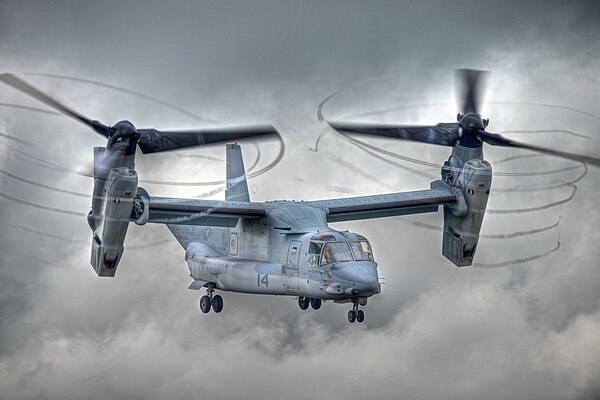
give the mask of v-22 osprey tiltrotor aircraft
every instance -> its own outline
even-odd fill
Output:
[[[202,313],[223,311],[223,299],[214,290],[259,294],[296,296],[301,309],[320,309],[323,300],[353,304],[347,316],[349,322],[363,322],[365,315],[360,306],[366,306],[368,298],[381,291],[377,267],[369,241],[360,234],[331,228],[328,223],[433,212],[443,205],[444,215],[442,254],[458,267],[472,264],[491,187],[492,167],[483,157],[482,143],[523,148],[598,165],[599,160],[515,142],[485,130],[489,122],[478,114],[478,90],[481,71],[458,70],[458,78],[462,83],[461,110],[456,123],[441,123],[434,126],[401,126],[346,122],[330,122],[330,126],[340,132],[418,141],[452,147],[451,155],[441,168],[442,179],[432,182],[427,190],[316,201],[288,201],[250,202],[241,149],[238,144],[226,144],[227,183],[224,201],[155,197],[139,186],[134,162],[137,145],[145,153],[173,150],[186,147],[236,141],[243,138],[277,136],[278,132],[271,126],[258,126],[180,131],[159,131],[155,129],[137,129],[130,121],[121,121],[110,127],[79,114],[12,74],[0,74],[2,81],[83,123],[108,139],[106,147],[94,147],[94,191],[88,222],[93,232],[91,264],[99,276],[114,277],[123,253],[125,236],[130,222],[138,224],[161,223],[167,226],[185,250],[185,258],[193,281],[189,288],[208,292],[199,299]]]

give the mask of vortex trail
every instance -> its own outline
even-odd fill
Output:
[[[600,116],[586,111],[567,106],[556,105],[552,104],[541,103],[527,102],[522,102],[500,101],[494,101],[488,103],[493,104],[519,105],[533,106],[536,107],[547,108],[560,109],[569,111],[587,116],[595,119],[600,120]]]
[[[64,115],[58,112],[44,109],[36,107],[26,106],[17,104],[0,102],[0,107],[8,108],[12,108],[22,110],[30,111],[51,115],[65,117]]]
[[[572,187],[572,191],[571,195],[567,198],[556,202],[550,203],[541,206],[519,209],[513,209],[499,210],[487,209],[486,212],[488,214],[511,214],[524,213],[543,210],[558,206],[567,203],[573,199],[578,189],[576,185],[569,185]]]
[[[14,229],[25,231],[25,232],[45,237],[61,241],[66,243],[81,244],[87,244],[89,243],[81,240],[68,239],[62,236],[55,235],[50,233],[32,229],[21,225],[5,224],[7,226]]]
[[[325,121],[323,114],[323,107],[333,98],[344,92],[349,90],[353,87],[395,76],[404,75],[412,71],[394,73],[372,78],[366,80],[354,82],[328,96],[320,102],[317,108],[317,119],[322,122]],[[340,120],[344,120],[350,118],[356,118],[380,114],[402,109],[410,109],[424,107],[444,106],[454,103],[444,102],[439,103],[426,103],[415,105],[403,105],[391,107],[381,110],[370,111],[362,113],[341,117]],[[488,103],[493,104],[523,105],[546,108],[562,109],[588,116],[600,120],[600,116],[594,114],[583,110],[576,109],[571,107],[540,103],[522,102],[498,102],[488,101]],[[378,152],[410,162],[434,168],[440,168],[439,164],[427,162],[423,160],[419,160],[390,152],[385,152],[380,148],[372,145],[371,150]],[[562,169],[539,172],[509,173],[506,172],[494,171],[493,174],[499,176],[534,176],[565,172],[579,167],[569,167]],[[534,133],[563,133],[585,138],[590,137],[568,130],[563,130],[554,129],[550,130],[536,130],[504,131],[505,132]],[[315,143],[314,151],[318,151],[319,142],[324,135],[330,131],[327,126],[318,137]],[[366,145],[361,140],[355,140],[354,144]],[[346,135],[333,130],[336,134]],[[435,69],[430,71],[442,71],[439,69]]]
[[[40,166],[48,167],[62,172],[66,172],[73,173],[80,176],[88,177],[87,175],[81,174],[73,170],[71,170],[49,162],[22,151],[5,143],[1,141],[0,142],[3,146],[29,159],[36,161],[42,165]],[[6,154],[11,155],[15,155],[9,152],[4,149],[2,149]],[[38,163],[33,165],[39,165]]]
[[[29,180],[13,174],[0,168],[0,173],[10,177],[18,181],[46,189],[79,197],[88,198],[90,197],[90,195],[83,193],[72,191],[62,189],[37,182]]]
[[[197,115],[183,108],[142,93],[131,90],[121,87],[87,79],[64,75],[59,74],[26,72],[19,75],[32,76],[37,76],[79,82],[106,88],[131,95],[145,100],[174,110],[199,121],[215,124],[219,124],[219,121]]]
[[[358,146],[366,147],[375,152],[412,163],[421,165],[432,168],[439,169],[441,168],[441,164],[434,163],[402,155],[362,141],[350,136],[350,135],[332,130],[335,133],[347,140]],[[582,165],[576,165],[557,169],[542,171],[513,172],[493,171],[493,176],[539,176],[557,174],[581,168],[582,168]],[[314,152],[317,151],[318,142],[320,137],[318,137]],[[416,170],[412,170],[412,172],[423,174],[421,171]]]
[[[20,177],[7,171],[0,169],[0,173],[4,174],[19,181],[46,189],[85,198],[89,198],[88,194],[66,190],[51,186],[46,185]],[[81,215],[81,214],[67,210],[49,207],[47,207],[11,197],[0,193],[0,196],[12,201],[43,209],[50,211],[75,215]],[[13,150],[32,159],[41,161],[44,165],[52,167],[58,170],[75,174],[81,176],[87,176],[76,171],[67,169],[54,164],[51,164],[45,161],[21,151],[0,141],[0,143]],[[194,197],[197,198],[205,198],[219,193],[225,190],[224,185],[212,191]],[[248,169],[248,171],[252,171],[256,166],[260,159],[260,149],[256,144],[257,157],[252,165]],[[279,162],[283,156],[280,152],[279,157],[276,161]],[[256,176],[256,174],[251,174],[248,176]],[[216,181],[217,184],[223,181]]]
[[[91,176],[47,161],[20,150],[1,141],[0,144],[30,159],[37,161],[43,165],[63,172],[85,177],[90,178]],[[165,181],[144,179],[140,179],[139,182],[152,184],[172,186],[211,186],[224,183],[224,180],[211,181],[189,182]],[[280,144],[279,152],[276,158],[270,163],[260,170],[247,175],[247,178],[253,178],[261,175],[273,168],[281,161],[285,153],[285,145],[282,139],[278,137],[278,140]],[[257,157],[248,171],[254,169],[258,163],[260,158],[260,151],[256,145],[254,144],[257,148]]]
[[[516,237],[527,236],[547,231],[558,227],[560,223],[561,218],[559,217],[556,223],[545,227],[523,231],[518,231],[510,233],[502,234],[481,234],[479,238],[492,239],[511,239]],[[406,221],[414,226],[440,232],[442,231],[442,227],[437,225],[429,224],[418,221]]]
[[[583,163],[584,170],[579,176],[574,179],[570,181],[561,182],[553,185],[543,186],[534,186],[519,188],[492,188],[491,191],[494,192],[526,192],[547,191],[552,190],[563,187],[572,186],[578,182],[586,176],[588,172],[587,164]]]
[[[572,193],[568,198],[541,206],[522,209],[504,210],[487,210],[491,214],[514,214],[538,211],[565,204],[573,199],[577,191],[576,183],[580,181],[588,173],[588,166],[584,163],[559,169],[536,172],[510,172],[494,171],[493,174],[497,176],[539,176],[563,173],[581,168],[584,169],[576,178],[566,182],[553,183],[549,185],[505,188],[491,188],[495,192],[524,192],[547,191],[568,186],[572,188]],[[439,165],[422,160],[417,160],[373,146],[367,145],[359,140],[349,140],[355,145],[373,156],[375,152],[416,164],[428,167],[440,168]],[[500,263],[489,264],[479,263],[474,266],[486,268],[497,268],[531,261],[547,256],[560,249],[560,239],[558,238],[556,247],[544,253],[525,258],[511,260]],[[497,239],[510,239],[516,237],[525,236],[546,231],[558,227],[560,220],[560,216],[558,221],[552,225],[540,228],[503,234],[491,234],[481,235],[480,238]],[[573,131],[561,129],[518,130],[504,131],[499,133],[520,133],[524,134],[553,133],[568,135],[584,139],[590,139],[590,137]],[[588,116],[595,119],[600,119],[600,116],[570,107],[547,104],[518,102],[494,102],[498,104],[525,105],[566,110]],[[344,117],[340,119],[365,117],[401,109],[416,108],[420,106],[431,107],[443,105],[442,103],[413,105],[394,107]],[[317,108],[317,117],[319,121],[324,122],[323,108],[331,99],[350,88],[350,86],[333,93],[320,102]],[[313,151],[318,151],[321,139],[331,131],[343,137],[345,135],[326,127],[321,131],[316,140]],[[537,154],[530,155],[518,155],[499,160],[495,164],[505,163],[517,159],[542,156]],[[410,222],[415,226],[440,231],[440,227],[415,221]],[[383,77],[373,78],[364,82],[355,82],[352,86],[383,78],[390,77],[387,75]],[[372,152],[367,151],[368,147]]]
[[[591,139],[591,137],[586,135],[580,134],[576,132],[568,130],[560,129],[545,129],[541,130],[511,130],[501,131],[497,133],[505,134],[518,133],[516,134],[523,133],[527,134],[530,133],[561,133],[581,138],[587,139]]]
[[[538,187],[525,189],[513,188],[504,188],[492,189],[497,192],[526,192],[550,190],[556,188],[568,186],[572,188],[572,194],[566,199],[557,202],[545,204],[541,206],[519,209],[501,210],[487,209],[485,213],[492,214],[514,214],[531,212],[543,210],[567,203],[574,198],[578,187],[572,183],[580,181],[587,173],[588,169],[586,163],[581,163],[581,165],[554,170],[535,173],[502,173],[502,175],[520,176],[533,175],[543,175],[569,171],[583,167],[584,169],[583,173],[573,181],[542,187]],[[370,153],[363,145],[372,150],[381,153],[397,158],[406,159],[408,158],[359,141],[344,134],[339,134],[351,142],[358,142],[357,147],[362,149],[373,156],[383,161],[393,165],[399,165],[386,159]],[[436,179],[420,171],[414,170],[412,171],[431,179]],[[409,159],[421,164],[421,160],[412,159]]]
[[[25,75],[33,75],[50,77],[87,83],[123,92],[167,107],[180,112],[197,120],[206,121],[214,123],[218,122],[194,114],[182,108],[134,91],[94,81],[61,75],[53,74],[26,73]],[[42,165],[63,172],[71,173],[80,176],[89,177],[89,175],[52,163],[18,149],[0,141],[4,146],[21,155],[35,165]],[[0,197],[13,202],[44,210],[69,215],[84,216],[87,214],[42,205],[13,197],[1,192]],[[0,170],[0,173],[22,182],[46,189],[80,197],[88,198],[87,194],[67,190],[47,185],[24,178],[5,170]],[[210,182],[184,182],[162,181],[140,179],[141,183],[178,186],[206,186],[224,183],[222,180]],[[285,145],[282,139],[278,137],[280,145],[277,157],[270,163],[262,169],[248,175],[248,178],[256,177],[275,167],[283,158],[285,151]],[[0,102],[0,106],[57,116],[64,116],[60,113],[40,108]],[[257,151],[257,157],[248,171],[252,171],[258,164],[261,156],[260,149],[257,144],[253,143]],[[24,144],[30,144],[25,141],[0,132],[1,137]],[[206,197],[220,192],[225,188],[218,189],[198,197]]]
[[[92,80],[64,75],[58,74],[27,72],[20,75],[33,76],[38,76],[79,82],[102,87],[114,90],[134,96],[166,107],[179,112],[196,120],[216,124],[220,122],[218,121],[203,117],[188,111],[183,108],[145,94],[128,89]],[[172,186],[208,186],[225,183],[223,181],[203,182],[179,182],[169,181],[147,180],[140,179],[141,183]],[[285,145],[282,139],[278,137],[280,145],[279,152],[274,161],[253,174],[248,175],[248,178],[253,178],[259,176],[275,167],[281,160],[285,152]],[[53,115],[62,116],[62,114],[54,111],[50,111],[39,108],[12,104],[8,103],[0,103],[0,106],[9,107]],[[36,159],[41,162],[63,170],[69,171],[81,176],[86,176],[86,175],[45,161],[28,154],[24,154],[28,157]],[[260,157],[260,151],[257,156]],[[258,159],[255,163],[257,165]],[[254,143],[257,148],[258,146]]]
[[[541,157],[542,155],[538,153],[535,153],[531,154],[526,154],[511,156],[504,158],[492,161],[491,163],[492,165],[496,165],[509,162],[515,160],[520,159]]]
[[[33,144],[29,142],[7,134],[0,132],[0,137],[2,137],[15,142],[27,145],[31,145]]]
[[[21,204],[40,209],[74,216],[83,217],[87,216],[87,214],[73,211],[50,207],[27,201],[22,199],[18,199],[5,194],[5,193],[0,192],[0,197],[4,198],[8,200],[16,203]]]
[[[478,268],[487,268],[491,269],[496,268],[501,268],[518,264],[526,263],[546,257],[560,249],[560,236],[558,235],[556,246],[546,252],[538,254],[528,257],[510,260],[504,262],[496,263],[476,263],[471,266]]]
[[[49,238],[67,243],[88,245],[89,243],[87,241],[72,239],[68,239],[62,236],[56,235],[50,233],[37,230],[26,227],[27,226],[8,224],[2,224],[8,227],[44,237]],[[173,239],[165,239],[136,245],[126,246],[125,248],[131,251],[135,251],[139,250],[167,244],[169,243],[173,243]]]

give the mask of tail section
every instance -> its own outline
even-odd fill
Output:
[[[248,189],[240,144],[226,144],[226,181],[225,200],[229,201],[250,202]],[[212,239],[220,236],[222,232],[219,227],[213,226],[209,227],[203,226],[195,226],[180,224],[166,224],[168,228],[179,242],[183,248],[187,250],[189,244],[193,242],[203,242],[207,245],[213,246],[217,249],[221,250],[218,244],[211,242]]]
[[[227,176],[225,196],[225,201],[233,201],[250,202],[249,194],[245,172],[242,154],[240,145],[236,144],[226,144],[226,160]]]

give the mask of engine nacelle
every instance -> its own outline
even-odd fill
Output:
[[[457,195],[458,200],[456,204],[444,207],[444,222],[442,254],[457,266],[471,266],[479,239],[479,235],[489,196],[492,178],[492,166],[486,161],[475,159],[471,159],[458,168],[454,167],[455,172],[451,173],[446,182]]]
[[[99,276],[113,277],[124,249],[123,244],[131,217],[133,206],[133,201],[136,195],[138,179],[136,171],[125,167],[111,169],[104,187],[100,215],[92,217],[97,221],[92,242],[91,264]]]

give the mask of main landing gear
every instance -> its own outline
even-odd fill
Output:
[[[213,295],[214,290],[214,286],[210,285],[207,289],[207,295],[202,296],[200,300],[200,310],[205,314],[209,312],[212,308],[215,313],[220,313],[223,309],[223,305],[224,305],[222,297],[219,295]]]
[[[359,305],[359,300],[360,299],[357,298],[353,299],[353,309],[348,312],[348,320],[351,324],[352,323],[356,321],[360,323],[364,322],[365,315],[363,310],[358,309]]]
[[[322,304],[322,300],[317,298],[309,298],[300,296],[299,298],[298,296],[298,302],[300,309],[305,310],[310,306],[315,310],[321,309],[320,308]]]

